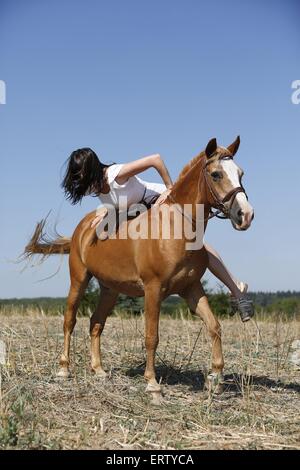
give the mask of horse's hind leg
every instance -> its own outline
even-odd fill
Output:
[[[101,288],[99,300],[95,312],[92,316],[90,320],[91,349],[91,366],[92,370],[97,376],[101,377],[105,377],[106,373],[103,369],[101,360],[100,341],[100,337],[102,332],[104,328],[107,317],[112,310],[117,300],[118,296],[118,292],[108,289],[102,286]]]
[[[65,311],[64,318],[64,324],[63,328],[64,332],[64,345],[63,352],[60,359],[60,367],[57,376],[63,378],[67,378],[69,375],[69,356],[71,335],[74,329],[76,322],[76,314],[82,297],[84,293],[91,276],[82,266],[81,270],[77,269],[76,273],[71,271],[71,283],[67,301],[67,307]]]
[[[181,297],[185,298],[192,312],[199,316],[204,322],[212,341],[212,373],[208,376],[206,385],[216,393],[221,392],[222,388],[223,377],[222,373],[224,366],[224,362],[222,350],[221,331],[221,326],[210,308],[207,298],[203,290],[201,283],[199,282],[188,288]]]

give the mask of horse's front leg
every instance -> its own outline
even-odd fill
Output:
[[[186,289],[186,290],[182,296],[185,298],[192,312],[199,316],[204,322],[212,341],[212,371],[208,376],[206,382],[207,388],[215,393],[221,393],[223,389],[223,374],[224,362],[222,350],[221,329],[220,325],[218,321],[210,308],[207,298],[200,282],[198,282]]]
[[[155,404],[160,404],[162,400],[161,387],[156,380],[155,369],[155,355],[159,340],[159,332],[158,332],[160,308],[161,304],[161,284],[156,280],[145,285],[145,337],[146,353],[147,357],[146,362],[146,367],[144,376],[148,383],[146,391],[152,394],[152,402]]]

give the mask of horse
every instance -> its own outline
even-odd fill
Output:
[[[61,253],[69,255],[70,286],[64,318],[64,345],[59,364],[58,377],[65,378],[69,376],[69,356],[71,336],[76,323],[76,316],[80,301],[91,278],[96,278],[100,286],[100,294],[98,304],[90,320],[91,354],[91,369],[98,377],[105,377],[106,373],[102,367],[100,340],[108,316],[115,306],[119,293],[134,296],[144,296],[146,363],[144,375],[147,382],[146,391],[152,394],[152,402],[159,404],[163,396],[161,386],[156,380],[155,367],[155,355],[159,340],[159,319],[161,302],[171,294],[176,294],[185,299],[191,311],[203,320],[211,338],[211,372],[207,378],[207,385],[217,393],[222,391],[224,361],[223,357],[220,324],[210,307],[200,280],[208,265],[208,255],[203,245],[198,249],[190,250],[186,248],[186,237],[176,238],[171,234],[170,239],[163,239],[161,226],[158,237],[132,238],[109,237],[103,241],[95,236],[95,229],[91,229],[91,222],[95,215],[94,211],[85,216],[77,226],[71,238],[61,237],[50,240],[44,232],[45,219],[38,224],[25,252],[29,256],[40,254],[44,256]],[[235,163],[233,158],[239,148],[240,140],[239,135],[234,142],[226,148],[218,145],[215,138],[210,140],[204,150],[194,158],[183,168],[168,197],[163,205],[168,211],[173,224],[186,216],[182,210],[174,210],[171,215],[172,206],[183,207],[186,203],[191,205],[191,225],[195,220],[197,213],[197,205],[201,204],[204,209],[204,231],[210,218],[218,213],[231,220],[233,228],[240,231],[249,229],[254,213],[241,181],[243,174],[242,169]],[[136,217],[141,222],[149,221],[156,216],[157,207],[153,207]],[[123,226],[129,231],[136,219],[123,221]]]

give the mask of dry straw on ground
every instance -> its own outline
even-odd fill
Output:
[[[300,373],[287,361],[292,340],[300,337],[299,327],[295,319],[288,319],[280,315],[270,321],[250,322],[244,326],[238,318],[222,320],[223,340],[225,359],[226,390],[222,396],[209,397],[203,388],[205,375],[210,363],[210,344],[203,324],[198,320],[162,317],[160,325],[160,342],[157,358],[157,373],[163,385],[165,402],[161,407],[151,406],[143,377],[145,357],[143,334],[143,317],[110,317],[103,335],[102,345],[104,366],[109,376],[104,382],[93,376],[89,369],[89,320],[81,317],[76,326],[72,347],[72,378],[66,382],[56,381],[55,374],[62,345],[62,318],[46,316],[35,311],[25,316],[14,314],[0,316],[0,339],[7,344],[7,363],[2,368],[2,387],[0,399],[0,448],[79,449],[300,449],[299,416]]]

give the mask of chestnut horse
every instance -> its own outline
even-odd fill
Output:
[[[78,307],[89,281],[93,276],[99,281],[101,289],[98,305],[90,320],[91,350],[91,366],[94,373],[102,377],[106,375],[101,363],[100,339],[107,317],[113,309],[119,293],[145,297],[145,339],[147,359],[144,377],[148,383],[146,390],[152,393],[153,401],[160,402],[161,388],[156,379],[155,372],[155,354],[159,340],[159,319],[161,301],[172,294],[178,294],[187,301],[190,309],[204,321],[212,340],[212,372],[208,378],[216,391],[220,389],[224,364],[222,349],[220,324],[211,310],[200,281],[208,265],[208,256],[204,247],[194,250],[186,250],[186,237],[163,239],[160,226],[159,238],[133,239],[110,238],[99,241],[90,225],[96,213],[92,212],[84,217],[75,230],[72,238],[61,237],[51,242],[45,239],[43,234],[44,220],[39,225],[24,252],[28,255],[40,253],[46,256],[55,253],[69,253],[70,278],[71,282],[64,319],[64,348],[61,356],[58,376],[67,377],[69,373],[69,355],[71,335],[75,325]],[[239,148],[239,137],[227,148],[217,146],[216,138],[209,141],[206,150],[193,159],[182,171],[163,207],[171,210],[173,203],[181,205],[190,204],[192,208],[192,222],[196,216],[196,204],[203,204],[205,226],[211,215],[211,209],[216,208],[231,220],[233,227],[238,230],[246,230],[250,225],[253,218],[253,210],[248,202],[246,194],[241,182],[243,171],[233,162],[233,157]],[[151,209],[139,216],[140,220],[144,217],[150,219],[158,208],[154,205]],[[185,217],[183,211],[173,211],[172,220]],[[134,221],[128,220],[123,223],[129,228]]]

